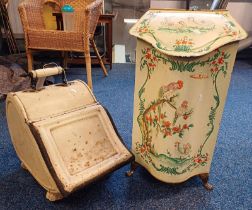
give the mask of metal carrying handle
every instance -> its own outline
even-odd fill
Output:
[[[62,74],[62,78],[63,84],[67,85],[67,80],[65,70],[61,67],[59,66],[55,63],[50,63],[43,66],[43,69],[31,70],[33,71],[29,72],[29,76],[33,79],[37,79],[37,82],[35,88],[37,90],[39,90],[43,88],[46,77]],[[54,65],[54,67],[46,67],[48,66],[52,66],[50,65]]]
[[[37,79],[51,76],[55,75],[62,74],[64,70],[62,67],[52,67],[50,68],[46,68],[35,70],[33,70],[29,73],[30,75],[33,79]]]

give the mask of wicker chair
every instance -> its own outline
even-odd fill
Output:
[[[80,52],[84,52],[86,66],[88,86],[92,89],[92,75],[91,68],[90,45],[93,47],[100,64],[105,75],[107,77],[107,72],[93,38],[94,34],[102,8],[103,0],[24,0],[19,6],[19,11],[25,35],[26,51],[28,63],[28,71],[33,70],[33,62],[32,51],[37,50],[51,50],[67,52],[67,51]],[[74,16],[75,20],[74,27],[74,31],[68,31],[46,30],[43,18],[43,8],[44,4],[49,2],[54,3],[60,8],[67,3],[75,8]]]

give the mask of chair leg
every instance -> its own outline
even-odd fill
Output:
[[[94,39],[89,40],[91,41],[91,44],[94,50],[100,64],[105,76],[109,76],[108,75],[105,65],[104,67],[104,64],[100,55],[96,46]]]
[[[31,50],[27,50],[27,54],[26,52],[27,57],[28,67],[28,72],[32,71],[33,69],[33,58]]]
[[[84,53],[85,57],[86,68],[87,76],[87,83],[89,87],[91,90],[93,89],[92,84],[92,78],[91,65],[91,61],[90,52],[86,53]]]

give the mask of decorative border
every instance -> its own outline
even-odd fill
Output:
[[[231,41],[236,41],[241,33],[241,31],[234,31],[235,25],[232,21],[227,21],[223,27],[223,32],[219,33],[218,37],[213,40],[210,41],[199,47],[194,47],[195,44],[193,40],[186,35],[192,33],[192,29],[195,29],[195,27],[191,28],[192,27],[184,26],[183,28],[184,34],[185,34],[183,38],[176,41],[172,47],[171,49],[167,48],[165,44],[157,37],[156,32],[155,30],[151,28],[150,22],[157,16],[157,14],[150,12],[146,15],[146,16],[139,24],[135,31],[140,36],[138,37],[143,37],[144,35],[148,35],[154,39],[156,43],[154,44],[157,48],[166,52],[176,52],[193,53],[197,53],[208,52],[211,48],[217,41],[222,39],[224,38],[231,37]],[[180,29],[174,30],[168,27],[163,27],[158,29],[156,30],[163,31],[164,31],[168,33],[180,33]],[[198,27],[197,29],[200,31],[204,31],[204,33],[215,29],[215,25],[212,26],[208,28],[206,27]]]
[[[208,153],[203,153],[204,148],[215,128],[214,123],[217,111],[220,104],[220,97],[217,85],[217,79],[221,72],[226,77],[228,66],[228,60],[231,54],[216,49],[214,55],[208,58],[207,60],[190,62],[176,61],[169,57],[165,56],[154,48],[144,48],[142,51],[142,55],[140,63],[140,71],[147,71],[147,75],[145,80],[138,92],[139,101],[139,113],[137,120],[141,133],[142,140],[136,142],[136,153],[148,164],[153,166],[157,171],[173,175],[179,175],[195,169],[201,166],[205,166],[209,159]],[[163,98],[162,91],[159,94],[159,98],[146,105],[144,96],[146,84],[150,81],[153,72],[158,70],[157,66],[160,61],[165,64],[169,63],[171,66],[169,71],[188,72],[194,73],[196,67],[201,67],[208,65],[211,71],[211,74],[214,90],[213,98],[216,104],[210,108],[207,125],[209,128],[204,141],[198,150],[197,154],[193,156],[190,155],[191,146],[188,144],[183,145],[179,142],[176,142],[175,147],[182,155],[179,157],[173,157],[168,150],[166,154],[158,154],[152,144],[152,138],[150,129],[159,129],[160,132],[165,131],[169,131],[165,128],[171,126],[170,122],[166,124],[166,113],[162,113],[162,107],[164,103],[168,104],[176,110],[174,119],[176,118],[176,114],[179,108],[177,107],[174,99],[179,95],[171,95],[167,98]],[[165,90],[169,90],[172,88],[178,89],[183,87],[183,81],[178,81],[173,83],[168,84],[168,88]],[[188,109],[188,102],[185,102],[186,110],[181,116],[186,116],[186,120],[193,113],[193,109]],[[170,136],[177,134],[176,130],[172,130],[173,133],[169,133],[168,135],[164,135],[163,138],[165,140]],[[161,160],[164,164],[156,165],[153,160],[155,158]],[[183,132],[190,131],[188,130],[194,126],[191,123],[189,127],[187,124]],[[156,109],[158,114],[155,116],[148,115],[152,109],[154,114]],[[163,122],[162,126],[158,121],[158,119]],[[177,122],[173,122],[173,126]],[[183,134],[179,137],[183,138]],[[173,165],[171,167],[166,165]],[[162,90],[163,86],[159,89]]]

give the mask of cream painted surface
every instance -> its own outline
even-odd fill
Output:
[[[27,124],[26,125],[27,120],[27,116],[24,108],[19,100],[14,93],[10,93],[7,98],[6,103],[6,111],[8,126],[13,145],[17,154],[19,158],[24,164],[29,171],[44,188],[48,191],[54,193],[58,193],[59,191],[53,179],[50,174],[41,154],[37,144]]]
[[[204,55],[225,44],[247,38],[247,34],[231,16],[228,11],[206,11],[202,12],[198,11],[187,11],[165,10],[150,10],[130,29],[130,34],[131,34],[145,41],[150,43],[160,51],[163,53],[174,56],[183,56],[187,57]]]
[[[134,106],[133,128],[132,141],[132,148],[135,155],[136,161],[146,168],[153,176],[162,181],[169,183],[179,183],[184,181],[195,175],[206,173],[210,173],[210,168],[223,110],[237,49],[237,43],[226,45],[219,50],[232,54],[228,60],[227,76],[220,75],[217,82],[220,98],[220,104],[216,113],[214,124],[214,129],[212,133],[203,148],[202,154],[207,154],[206,164],[203,166],[197,163],[197,159],[198,151],[206,139],[206,135],[209,131],[209,114],[215,103],[214,96],[215,92],[209,64],[203,67],[199,66],[195,68],[195,72],[187,72],[171,71],[172,66],[169,63],[165,64],[161,61],[157,63],[158,64],[146,85],[143,97],[144,99],[145,108],[152,104],[158,97],[160,91],[160,87],[179,81],[183,81],[183,89],[172,94],[179,94],[176,104],[177,108],[184,101],[188,101],[188,106],[194,110],[192,114],[187,120],[179,119],[182,126],[189,122],[194,126],[184,133],[183,138],[179,138],[176,134],[167,138],[163,138],[163,133],[159,132],[154,128],[150,129],[152,139],[150,145],[143,142],[144,138],[141,131],[139,122],[140,110],[140,106],[139,93],[147,77],[147,70],[140,70],[140,64],[142,57],[142,50],[148,48],[152,49],[151,45],[138,39],[136,73],[135,83]],[[193,58],[186,58],[174,57],[163,55],[168,58],[175,60],[176,62],[185,61],[196,62],[206,60],[214,54],[214,51],[204,56]],[[175,112],[169,105],[163,105],[162,109],[167,115],[167,121],[172,122]],[[171,174],[161,170],[163,166],[167,171],[174,170],[179,174]],[[180,159],[188,159],[188,161],[177,164]],[[204,76],[200,79],[196,77],[200,75]],[[143,157],[148,153],[149,158]],[[141,148],[137,145],[142,144]],[[155,118],[152,112],[152,117]],[[187,170],[188,166],[191,169]]]
[[[98,103],[90,90],[84,82],[76,81],[69,82],[68,86],[56,85],[49,86],[39,91],[30,90],[22,92],[10,93],[7,98],[6,105],[6,110],[9,129],[13,144],[18,156],[22,162],[34,177],[48,192],[46,197],[52,201],[62,198],[77,189],[93,181],[98,177],[108,173],[115,168],[129,160],[132,156],[120,140],[116,133],[112,124],[103,107]],[[49,169],[50,165],[44,158],[48,156],[54,172]],[[30,126],[34,126],[38,136],[32,134]]]
[[[71,192],[80,185],[89,181],[122,163],[128,160],[131,155],[117,137],[106,113],[101,106],[94,106],[54,118],[39,122],[34,125],[38,128],[45,146],[54,168],[58,176],[62,182],[66,191]]]
[[[241,50],[245,48],[250,46],[252,43],[252,23],[251,25],[252,17],[252,12],[251,14],[252,8],[252,2],[249,0],[230,0],[227,6],[227,9],[230,13],[243,28],[249,33],[249,37],[245,40],[241,41],[239,45],[239,50]],[[168,0],[151,0],[151,8],[170,8],[185,9],[185,1],[181,0],[172,1]]]
[[[16,93],[16,96],[21,100],[24,107],[26,107],[26,111],[29,121],[37,121],[51,116],[60,115],[66,112],[68,112],[85,107],[85,106],[90,105],[96,103],[96,100],[89,88],[87,88],[84,82],[78,81],[80,82],[70,82],[68,86],[54,86],[54,90],[53,92],[51,86],[46,86],[43,90],[32,93],[28,91],[20,92]],[[75,103],[68,103],[73,101]],[[34,103],[35,101],[40,103]],[[43,107],[43,109],[40,108]]]
[[[134,106],[132,140],[132,149],[137,162],[146,168],[155,178],[168,183],[180,183],[196,175],[209,173],[222,115],[238,46],[238,41],[245,38],[247,34],[231,16],[228,12],[198,12],[166,10],[149,10],[131,30],[131,34],[137,37],[137,55],[135,81]]]

